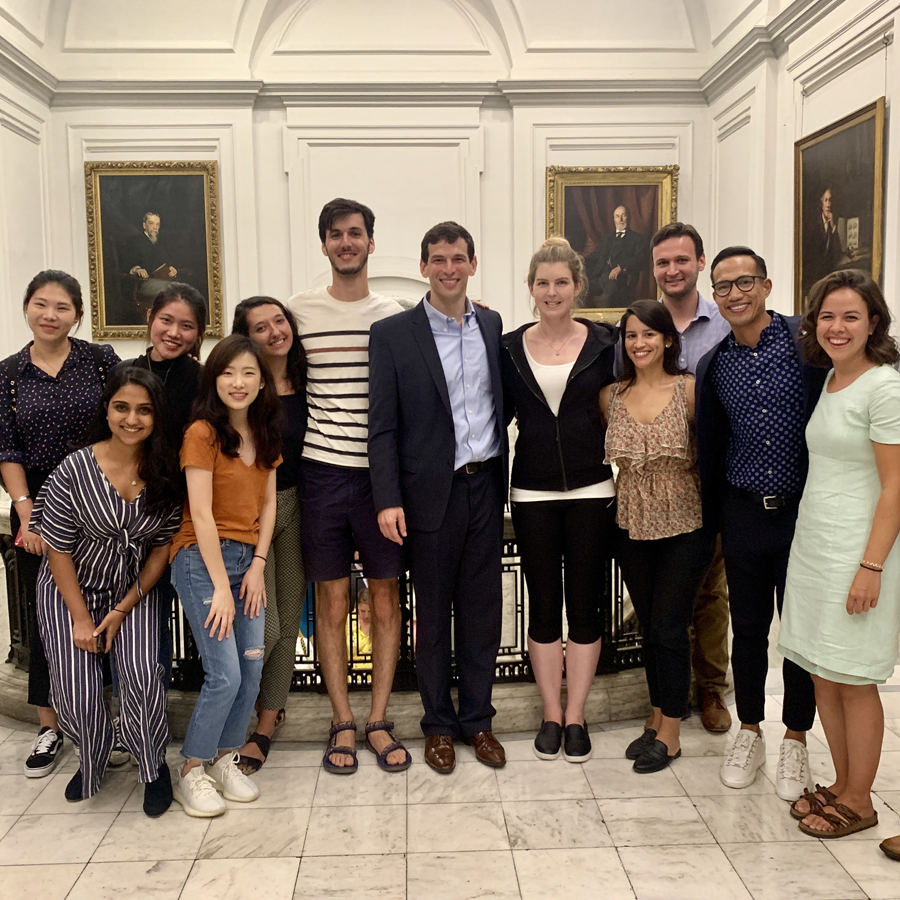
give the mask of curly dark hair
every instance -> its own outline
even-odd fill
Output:
[[[803,358],[809,364],[825,368],[832,367],[831,359],[818,342],[816,333],[818,319],[823,303],[832,292],[845,288],[852,290],[864,301],[870,321],[877,318],[873,332],[868,338],[865,350],[867,359],[878,364],[896,365],[900,358],[900,351],[894,338],[890,336],[891,315],[880,288],[867,272],[857,269],[846,269],[833,272],[816,282],[810,290],[808,306],[800,325],[800,341]]]
[[[146,482],[145,497],[147,508],[152,511],[163,511],[178,507],[184,502],[185,484],[179,464],[178,450],[169,426],[170,419],[164,385],[157,375],[145,369],[134,366],[118,366],[112,370],[107,379],[100,404],[93,421],[77,446],[86,447],[110,439],[112,435],[107,418],[109,405],[117,393],[127,385],[135,385],[145,389],[150,399],[153,410],[154,427],[141,446],[141,453],[138,471],[141,478]]]
[[[307,379],[307,359],[299,334],[295,318],[290,310],[280,301],[274,298],[266,296],[254,296],[240,302],[236,307],[233,320],[232,332],[250,337],[248,318],[248,314],[250,310],[266,305],[273,305],[279,308],[285,316],[292,333],[292,346],[288,352],[286,361],[287,375],[294,389],[298,393],[305,391]]]
[[[247,352],[254,357],[260,369],[262,384],[258,395],[248,409],[248,420],[256,451],[256,466],[269,470],[281,453],[282,411],[273,378],[257,344],[250,338],[241,334],[232,334],[219,342],[211,352],[202,371],[198,392],[192,410],[191,421],[206,420],[215,430],[223,454],[233,458],[239,456],[241,438],[230,422],[228,409],[218,395],[217,379],[237,356]]]
[[[681,346],[681,337],[675,325],[670,312],[664,304],[656,300],[644,299],[633,302],[624,313],[619,323],[619,338],[621,346],[622,372],[618,380],[624,389],[631,387],[636,379],[636,369],[625,348],[626,323],[630,316],[635,316],[641,323],[657,332],[670,341],[669,346],[664,349],[663,360],[663,370],[670,375],[688,374],[687,370],[678,365]]]

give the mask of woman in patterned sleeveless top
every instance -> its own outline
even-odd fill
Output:
[[[618,382],[602,390],[599,403],[607,423],[606,452],[608,461],[618,467],[617,490],[620,537],[619,564],[642,628],[644,661],[654,723],[625,750],[637,773],[659,772],[680,756],[679,724],[688,704],[691,671],[689,630],[696,598],[712,558],[714,538],[703,529],[693,427],[694,405],[694,378],[679,367],[680,336],[665,305],[652,300],[638,300],[630,306],[620,322],[623,373]]]

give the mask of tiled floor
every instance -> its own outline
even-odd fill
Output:
[[[359,773],[346,779],[324,774],[319,746],[278,743],[258,779],[263,795],[252,805],[235,804],[218,820],[189,819],[177,804],[159,820],[148,820],[141,812],[142,790],[131,767],[108,774],[100,794],[87,803],[67,804],[62,791],[76,764],[70,750],[61,772],[44,780],[26,780],[20,773],[33,730],[0,717],[0,898],[172,900],[282,900],[331,897],[426,900],[496,898],[601,897],[605,900],[786,900],[801,897],[817,900],[900,900],[900,864],[887,860],[876,847],[882,838],[900,832],[900,677],[883,689],[889,727],[876,788],[880,827],[837,842],[822,842],[801,834],[771,785],[780,736],[777,673],[773,673],[767,712],[768,763],[751,787],[739,793],[721,786],[716,773],[729,738],[708,736],[695,717],[683,725],[683,757],[668,770],[651,776],[636,776],[621,755],[627,743],[640,732],[638,721],[593,730],[594,758],[583,766],[535,760],[529,734],[504,737],[509,763],[499,772],[479,765],[468,747],[460,747],[457,772],[439,777],[422,763],[422,741],[410,743],[415,763],[407,773],[387,775],[377,769],[373,756],[361,749]],[[830,761],[818,723],[809,741],[816,780],[829,779]]]

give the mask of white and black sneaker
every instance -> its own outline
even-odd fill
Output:
[[[48,726],[44,726],[40,730],[31,747],[30,753],[24,764],[24,773],[26,777],[35,778],[44,777],[52,773],[60,758],[64,742],[62,733],[52,729]]]
[[[108,766],[112,768],[118,768],[127,764],[131,761],[131,755],[121,742],[119,718],[115,717],[113,721],[114,739],[108,762]]]

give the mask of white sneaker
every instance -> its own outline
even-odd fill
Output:
[[[802,795],[805,789],[812,788],[809,765],[808,750],[802,743],[792,739],[785,739],[781,742],[775,782],[776,795],[783,800],[793,803]]]
[[[720,770],[720,779],[726,786],[736,789],[746,788],[754,782],[757,769],[764,765],[766,756],[764,736],[747,729],[739,730],[734,743]]]
[[[204,763],[205,770],[213,782],[216,788],[226,799],[238,802],[251,802],[257,799],[260,793],[258,786],[238,769],[236,764],[239,759],[239,753],[227,754],[214,764]]]
[[[114,739],[108,762],[108,766],[112,768],[118,768],[130,762],[132,758],[130,753],[121,742],[120,727],[119,716],[113,718]]]
[[[226,804],[217,792],[212,778],[207,775],[203,766],[195,766],[186,775],[176,774],[173,785],[173,798],[181,804],[188,815],[194,817],[213,817],[223,814],[226,810]]]

